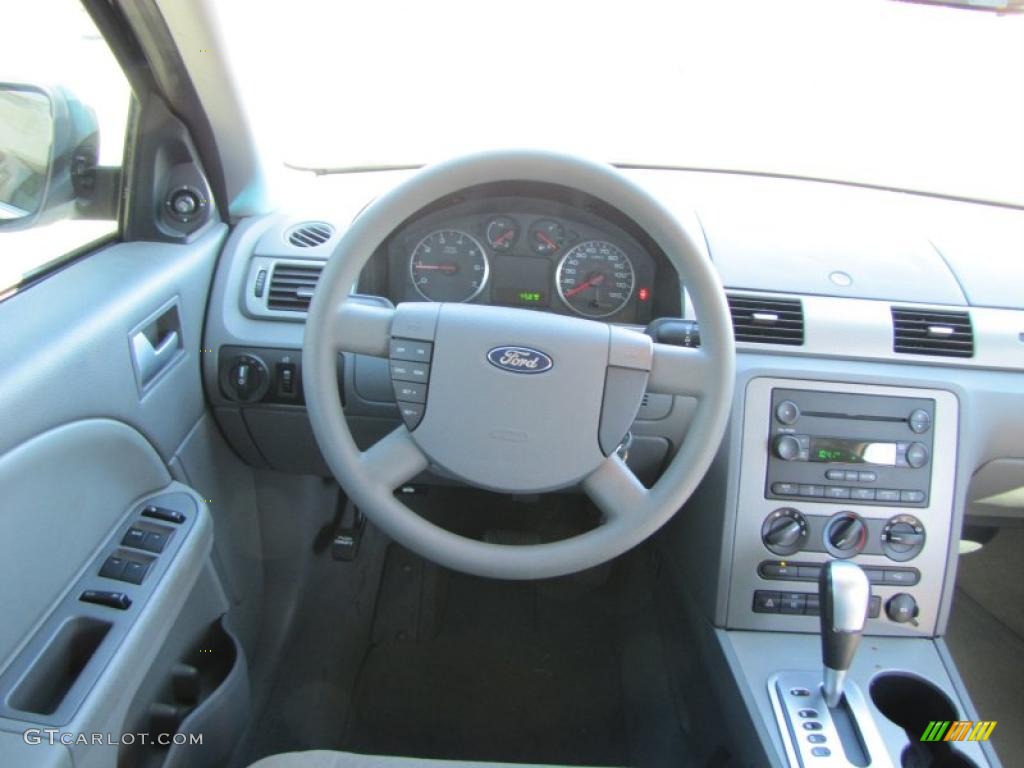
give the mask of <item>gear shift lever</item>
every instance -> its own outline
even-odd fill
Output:
[[[834,560],[824,564],[819,577],[819,593],[822,652],[824,667],[824,680],[823,691],[826,704],[831,708],[837,706],[842,699],[844,678],[851,665],[861,637],[866,618],[870,594],[870,586],[866,575],[860,567],[850,561]]]

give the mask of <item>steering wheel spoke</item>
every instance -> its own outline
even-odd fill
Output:
[[[689,348],[657,343],[653,345],[654,353],[652,366],[647,388],[649,392],[697,397],[705,397],[709,395],[709,382],[715,381],[716,377],[712,375],[712,362],[707,352],[701,348]]]
[[[362,302],[357,299],[347,298],[337,308],[331,317],[330,338],[335,350],[345,352],[382,357],[388,357],[391,324],[395,315],[395,310],[384,306]]]
[[[416,444],[407,428],[403,426],[396,429],[361,454],[362,467],[375,483],[385,487],[390,491],[407,482],[426,469],[429,463],[427,458]]]
[[[585,492],[603,513],[607,521],[635,518],[648,506],[649,491],[644,487],[625,463],[616,453],[609,457],[595,470],[583,480],[582,485]]]

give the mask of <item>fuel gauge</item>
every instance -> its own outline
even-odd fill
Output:
[[[491,248],[497,251],[509,251],[517,241],[519,233],[519,227],[515,220],[507,216],[499,216],[489,222],[486,228],[486,239]]]
[[[543,219],[536,222],[531,229],[530,236],[530,245],[535,252],[544,255],[556,253],[563,247],[567,240],[566,232],[563,226],[556,221],[548,219]]]

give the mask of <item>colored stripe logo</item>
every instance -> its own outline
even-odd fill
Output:
[[[988,741],[998,721],[930,721],[921,737],[921,742],[954,741]]]

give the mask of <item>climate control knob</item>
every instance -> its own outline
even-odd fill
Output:
[[[800,512],[792,508],[780,508],[771,513],[765,520],[762,526],[762,539],[765,546],[776,555],[788,556],[802,549],[806,541],[808,532],[808,525],[806,520]]]
[[[894,561],[903,562],[910,560],[917,556],[923,548],[925,541],[925,530],[923,524],[915,517],[911,515],[897,515],[888,520],[882,531],[881,537],[882,547],[885,554]]]
[[[826,525],[824,532],[824,545],[827,551],[836,558],[848,558],[860,553],[863,549],[867,541],[867,526],[863,519],[853,512],[843,511],[833,516]]]
[[[775,438],[773,445],[773,449],[776,456],[781,459],[787,461],[793,461],[799,457],[801,448],[800,443],[797,438],[791,435],[781,435]]]

